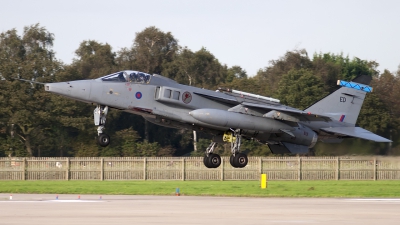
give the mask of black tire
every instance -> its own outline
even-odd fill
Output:
[[[205,155],[203,159],[204,166],[208,168],[211,168],[213,167],[210,167],[209,162],[209,157],[208,157]]]
[[[230,163],[232,167],[237,168],[237,167],[234,161],[234,157],[232,154],[230,157]]]
[[[208,164],[210,167],[211,168],[218,168],[221,164],[221,157],[217,154],[210,154],[208,158]]]
[[[248,159],[246,154],[242,153],[239,153],[235,155],[234,159],[234,163],[238,168],[242,168],[246,166],[248,162]]]
[[[99,135],[97,139],[98,144],[103,147],[105,147],[109,145],[110,143],[110,139],[109,135],[103,133]]]

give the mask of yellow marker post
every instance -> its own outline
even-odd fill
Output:
[[[267,187],[267,174],[261,174],[261,189],[266,189]]]

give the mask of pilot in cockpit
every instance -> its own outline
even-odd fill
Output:
[[[126,73],[121,73],[123,72],[119,73],[118,78],[119,81],[124,82],[126,81],[125,76],[124,78],[125,74]]]
[[[144,79],[144,83],[149,83],[150,77],[149,75],[146,75]]]
[[[135,73],[131,73],[130,75],[131,79],[131,81],[136,83],[138,80],[138,74],[134,72]]]
[[[143,73],[139,73],[139,79],[136,81],[140,83],[144,83],[145,81],[145,74]]]

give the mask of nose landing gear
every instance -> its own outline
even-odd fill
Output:
[[[108,112],[108,106],[98,105],[97,106],[94,111],[94,124],[99,127],[97,128],[98,136],[97,141],[100,146],[104,147],[108,146],[110,142],[110,136],[102,132],[106,128],[104,127],[106,120],[106,116]]]
[[[98,144],[103,147],[104,147],[108,146],[110,142],[110,138],[109,135],[105,134],[106,133],[103,133],[99,134],[99,135],[97,139]]]

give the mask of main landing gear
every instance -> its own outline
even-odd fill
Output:
[[[94,124],[99,127],[97,128],[98,136],[97,141],[100,146],[104,147],[108,146],[110,142],[110,136],[102,132],[106,128],[104,127],[106,120],[106,116],[108,112],[108,106],[98,105],[97,106],[94,111]]]
[[[242,168],[246,166],[248,162],[248,160],[247,155],[243,153],[239,153],[240,150],[241,140],[240,130],[235,130],[237,131],[225,133],[224,138],[224,140],[231,142],[231,150],[232,154],[230,157],[230,164],[235,168]],[[216,142],[212,142],[208,148],[207,147],[203,161],[204,165],[208,168],[216,168],[220,166],[221,162],[221,157],[217,154],[213,153],[214,150],[217,144]],[[228,135],[228,137],[225,136]]]
[[[217,143],[216,142],[212,142],[209,147],[207,147],[206,151],[206,155],[204,156],[203,161],[204,165],[208,168],[216,168],[220,166],[221,162],[221,158],[218,154],[214,154],[213,152],[215,147],[216,147]]]

